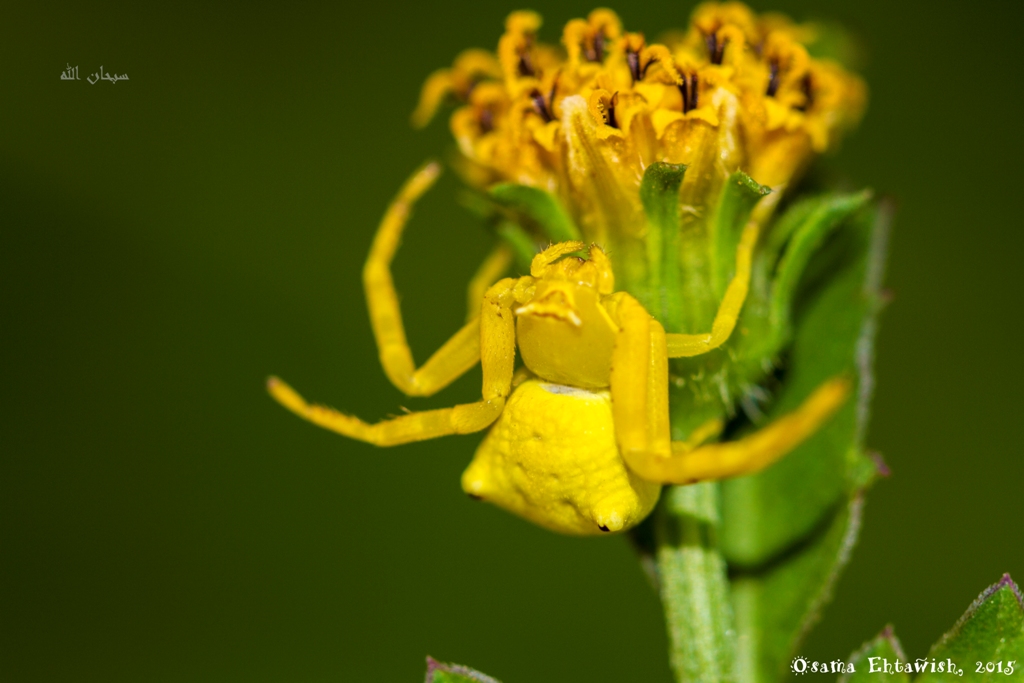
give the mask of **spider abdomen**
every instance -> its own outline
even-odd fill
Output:
[[[473,461],[462,476],[464,491],[555,531],[576,535],[591,535],[628,529],[648,515],[657,501],[661,486],[638,478],[626,466],[616,444],[609,392],[588,390],[534,379],[520,384],[511,395],[504,410],[478,449]]]

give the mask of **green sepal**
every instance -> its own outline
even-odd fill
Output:
[[[647,288],[649,293],[641,298],[655,317],[671,328],[678,324],[676,320],[671,319],[674,313],[682,310],[684,293],[681,286],[679,256],[679,189],[686,171],[686,166],[656,161],[648,166],[641,181],[640,197],[648,224],[646,240],[647,258]]]
[[[737,171],[728,178],[721,190],[718,201],[708,223],[711,251],[713,284],[716,298],[721,298],[735,273],[736,251],[743,231],[749,220],[754,207],[764,197],[771,193],[771,189],[758,183],[745,173]]]
[[[580,231],[558,199],[550,193],[540,189],[515,183],[501,183],[490,189],[489,194],[496,203],[512,212],[520,223],[526,223],[536,228],[538,233],[552,242],[578,241],[582,239]]]
[[[928,654],[927,660],[952,661],[964,670],[964,677],[972,681],[985,682],[1004,681],[1011,677],[1005,671],[1007,662],[1014,662],[1014,675],[1019,675],[1024,668],[1024,596],[1007,573],[1000,581],[986,589],[971,605],[950,631],[933,646]],[[921,672],[914,683],[939,683],[963,679],[959,676],[948,672],[941,673]],[[985,672],[985,664],[1003,662],[1004,671]],[[980,661],[983,671],[979,673],[975,670]]]
[[[885,628],[882,633],[872,640],[866,643],[850,657],[849,663],[854,670],[840,676],[838,683],[909,683],[911,677],[905,672],[886,673],[883,671],[872,671],[872,658],[878,658],[882,660],[906,662],[907,660],[900,643],[889,626]],[[881,666],[877,663],[876,668]]]
[[[425,683],[501,683],[496,679],[464,666],[442,663],[428,656]]]
[[[640,190],[640,197],[648,222],[663,232],[678,230],[679,189],[686,171],[686,165],[655,162],[648,166],[641,181]]]

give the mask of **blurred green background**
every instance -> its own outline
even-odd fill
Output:
[[[561,538],[463,496],[458,483],[478,435],[378,450],[305,425],[273,403],[262,390],[265,375],[276,372],[312,397],[373,420],[399,411],[472,400],[480,389],[475,373],[431,401],[403,398],[379,369],[358,275],[378,219],[398,186],[421,161],[450,147],[445,122],[416,133],[406,123],[423,78],[467,46],[494,47],[505,15],[520,4],[444,3],[254,4],[8,3],[0,33],[0,267],[4,382],[0,473],[0,677],[8,681],[418,681],[427,655],[469,664],[507,681],[670,681],[660,607],[624,538]],[[840,659],[892,621],[911,656],[921,656],[984,587],[1008,570],[1024,580],[1024,548],[1019,530],[1024,462],[1019,432],[1022,379],[1020,164],[1022,152],[1019,3],[979,0],[970,3],[780,0],[756,7],[841,21],[861,37],[872,98],[866,121],[829,165],[895,198],[899,206],[887,282],[896,297],[882,320],[870,444],[884,453],[895,474],[870,494],[861,544],[804,656]],[[457,183],[450,173],[419,208],[395,265],[413,350],[421,360],[461,325],[465,283],[488,248],[491,237],[454,200]],[[616,6],[628,27],[651,34],[686,23],[692,4],[651,0]],[[592,8],[579,0],[549,0],[540,5],[549,41],[557,40],[563,22]],[[100,67],[131,80],[90,85],[84,79]],[[67,64],[80,66],[81,82],[58,80]]]

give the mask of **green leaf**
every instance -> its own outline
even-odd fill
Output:
[[[760,185],[743,172],[737,171],[728,178],[721,191],[718,202],[708,223],[710,237],[713,281],[716,299],[722,297],[735,272],[736,251],[742,233],[756,204],[772,191],[769,187]]]
[[[496,679],[464,666],[443,663],[427,656],[427,669],[425,683],[501,683]]]
[[[907,659],[898,640],[895,636],[891,627],[886,627],[880,635],[864,644],[861,649],[854,653],[850,659],[850,663],[853,667],[853,672],[846,673],[839,678],[839,683],[909,683],[911,677],[905,672],[886,673],[884,669],[883,661],[894,663],[898,661],[906,663]]]
[[[773,466],[756,475],[723,482],[721,548],[729,565],[740,650],[741,680],[751,683],[774,681],[787,671],[797,646],[830,597],[832,586],[847,560],[858,531],[862,493],[877,469],[864,453],[863,440],[871,388],[872,348],[888,225],[888,212],[878,207],[851,216],[852,208],[846,210],[847,221],[822,245],[826,225],[842,203],[837,197],[821,201],[828,210],[810,212],[794,233],[788,249],[810,250],[794,259],[806,260],[814,250],[813,267],[792,288],[794,330],[771,408],[758,424],[766,424],[798,407],[820,383],[842,374],[856,379],[853,396],[821,430]],[[750,353],[739,346],[737,354]]]
[[[840,512],[847,499],[867,483],[865,474],[874,470],[863,451],[863,437],[872,385],[871,368],[876,315],[882,300],[879,292],[888,226],[888,212],[876,208],[848,221],[829,244],[814,257],[822,276],[805,278],[799,286],[793,343],[783,363],[783,374],[770,410],[761,422],[766,423],[798,407],[815,388],[828,379],[845,373],[857,379],[855,393],[825,427],[772,467],[756,475],[727,481],[723,488],[723,547],[731,566],[755,568],[781,554]]]
[[[769,315],[773,330],[774,343],[773,352],[789,337],[791,322],[791,312],[797,287],[803,277],[811,257],[817,252],[828,235],[870,200],[871,192],[865,191],[851,195],[834,195],[821,198],[801,223],[796,226],[777,267],[772,289]]]
[[[980,682],[1007,680],[1006,668],[1010,661],[1017,676],[1024,667],[1024,596],[1007,573],[1000,581],[986,589],[972,604],[956,624],[930,650],[927,659],[947,663],[951,661],[964,670],[964,677]],[[959,680],[960,676],[947,672],[924,672],[915,679],[915,683],[936,683]],[[994,671],[987,671],[987,664],[992,664]],[[999,670],[998,663],[1002,664],[1003,672]]]
[[[762,236],[762,245],[759,250],[758,256],[774,271],[779,256],[796,229],[805,223],[810,215],[819,207],[822,202],[830,197],[826,195],[801,199],[788,207],[771,225],[767,235]]]
[[[669,319],[674,312],[682,310],[683,302],[683,291],[680,283],[679,248],[679,189],[686,171],[686,166],[656,161],[647,167],[640,185],[640,197],[649,226],[646,241],[648,270],[646,283],[651,295],[642,298],[652,314],[673,329],[677,321]]]
[[[1006,681],[1007,677],[1021,671],[1024,660],[1024,596],[1007,573],[1000,581],[983,591],[949,632],[933,646],[926,657],[908,660],[889,626],[875,639],[867,643],[850,658],[856,672],[842,676],[838,683],[861,683],[897,681],[910,682],[910,676],[895,669],[903,669],[918,674],[913,683],[947,683],[964,679],[981,682]]]
[[[732,595],[740,646],[738,658],[741,681],[749,682],[777,681],[789,667],[797,644],[815,623],[822,607],[831,597],[831,592],[839,573],[848,560],[859,531],[863,502],[862,497],[856,496],[816,535],[767,565],[754,571],[744,571],[732,576]]]
[[[541,189],[514,183],[501,183],[490,189],[490,195],[495,202],[517,214],[536,227],[540,234],[553,242],[576,241],[582,239],[581,233],[566,210],[554,195]]]

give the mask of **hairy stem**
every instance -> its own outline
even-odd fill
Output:
[[[678,683],[722,683],[735,681],[736,636],[725,563],[717,543],[717,528],[719,523],[717,482],[668,488],[658,512],[656,531],[658,544],[657,559],[661,584],[661,593],[670,643],[670,661]]]

